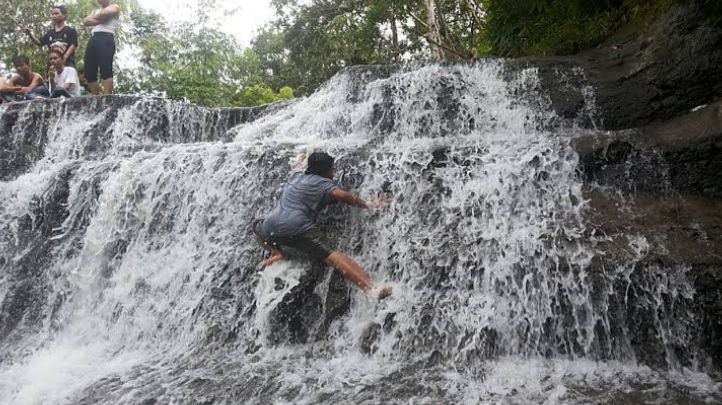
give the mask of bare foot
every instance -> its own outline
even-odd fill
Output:
[[[392,287],[387,285],[388,286],[384,286],[379,292],[378,295],[378,299],[381,300],[391,295],[392,293]]]
[[[260,263],[262,267],[270,266],[270,265],[280,261],[284,260],[284,256],[279,252],[278,253],[274,253],[268,258]]]

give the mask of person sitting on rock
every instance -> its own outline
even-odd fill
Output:
[[[77,72],[74,67],[69,66],[65,66],[62,53],[58,51],[54,50],[49,52],[48,59],[50,66],[48,74],[52,92],[50,98],[66,97],[67,98],[80,96],[80,84]]]
[[[314,152],[308,158],[306,171],[294,173],[283,188],[279,201],[268,217],[255,223],[253,227],[257,241],[272,255],[260,264],[266,266],[284,259],[283,249],[287,247],[296,249],[307,254],[313,258],[320,259],[337,270],[345,277],[360,287],[368,297],[374,293],[374,285],[369,277],[355,261],[336,249],[317,226],[316,221],[319,212],[327,205],[339,201],[351,206],[369,209],[370,205],[360,197],[348,191],[342,190],[333,179],[335,174],[334,158],[323,152]],[[391,286],[384,286],[378,292],[379,299],[389,296],[392,292]],[[381,199],[380,204],[388,202]]]
[[[18,55],[13,60],[17,75],[10,80],[9,85],[15,87],[19,87],[14,94],[16,100],[31,100],[38,97],[43,98],[50,96],[48,90],[45,86],[45,81],[41,75],[32,71],[29,59],[23,55]]]

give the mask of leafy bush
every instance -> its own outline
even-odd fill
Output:
[[[505,56],[542,55],[554,55],[574,53],[597,44],[604,40],[625,21],[646,19],[658,14],[680,0],[486,0],[484,4],[487,12],[487,28],[485,33],[491,46],[490,54]],[[697,0],[717,4],[718,0]]]

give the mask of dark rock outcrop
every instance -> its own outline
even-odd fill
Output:
[[[317,261],[302,276],[298,285],[293,288],[274,309],[270,315],[270,344],[291,343],[304,343],[321,339],[325,336],[330,323],[347,312],[350,305],[350,294],[342,276],[337,272]],[[317,292],[317,288],[325,283],[328,278],[328,288],[321,292]],[[280,284],[277,288],[283,288]],[[281,279],[276,281],[282,283]]]
[[[509,62],[510,71],[531,66],[538,68],[542,86],[558,116],[601,131],[575,139],[588,200],[589,241],[599,251],[591,270],[603,270],[607,263],[633,263],[626,286],[613,279],[614,291],[629,291],[627,296],[610,297],[609,310],[630,333],[600,333],[600,359],[621,358],[627,354],[613,353],[614,339],[628,339],[634,356],[642,363],[661,368],[670,367],[673,358],[684,359],[683,367],[694,357],[683,343],[693,341],[706,350],[710,370],[722,369],[722,150],[722,103],[715,102],[722,92],[722,32],[707,25],[693,6],[680,6],[647,28],[620,33],[596,49],[574,57],[526,59]],[[239,123],[250,122],[274,107],[212,110],[155,99],[111,96],[60,101],[52,100],[7,106],[0,118],[0,181],[12,180],[29,171],[44,155],[50,138],[59,134],[56,126],[70,112],[82,111],[103,118],[86,124],[79,133],[78,159],[100,160],[111,153],[127,153],[160,147],[164,144],[232,140],[228,130]],[[52,233],[67,219],[68,178],[73,170],[72,164],[58,176],[33,214],[20,220],[25,257],[9,262],[19,248],[0,258],[0,269],[9,275],[12,292],[0,306],[0,341],[8,343],[19,326],[36,324],[61,296],[44,292],[50,280],[36,275],[44,270],[52,249],[63,236]],[[331,322],[349,311],[349,291],[340,275],[316,264],[272,312],[270,343],[302,343],[323,338]],[[678,311],[691,311],[698,322],[674,342],[662,342],[653,324],[656,314],[649,305],[636,303],[660,300],[659,311],[669,311],[665,318],[674,318]],[[230,307],[231,290],[242,287],[248,297],[254,269],[237,268],[215,288],[204,306]],[[356,79],[349,87],[349,100],[361,99],[362,84],[373,78],[386,77],[396,68],[382,67],[348,69],[346,74]],[[662,291],[654,295],[649,284],[679,272],[681,267],[695,289],[693,294]],[[393,327],[393,315],[382,324],[371,324],[361,338],[361,350],[373,354],[377,339]],[[136,124],[129,150],[113,149],[116,139],[132,136],[114,125],[120,114],[132,114]],[[209,328],[208,342],[232,343],[243,330],[230,324]],[[379,102],[374,109],[380,121],[378,128],[383,134],[398,125],[389,106]],[[479,331],[486,350],[473,356],[492,357],[496,345],[493,331]],[[441,147],[434,152],[430,170],[449,164],[448,151]],[[444,105],[443,118],[453,121],[457,112],[453,100]],[[108,246],[108,257],[124,252],[122,242]],[[438,102],[443,102],[449,83],[438,82]],[[238,316],[250,318],[255,307],[238,308]],[[326,296],[316,295],[318,284],[326,283],[329,276]],[[415,344],[423,349],[426,343],[420,337]],[[690,113],[690,109],[702,104],[710,105]],[[226,268],[212,270],[226,275]],[[596,111],[588,104],[595,99]],[[244,263],[257,257],[244,257]],[[442,270],[434,274],[443,279]]]
[[[604,254],[604,261],[637,263],[633,269],[630,300],[640,299],[633,289],[650,274],[650,267],[664,270],[664,276],[683,271],[694,288],[693,296],[682,299],[683,305],[698,321],[688,326],[690,337],[699,340],[697,344],[706,352],[700,359],[710,359],[712,363],[704,365],[711,370],[722,369],[722,347],[718,342],[722,323],[722,189],[722,103],[716,103],[698,111],[636,129],[619,132],[606,132],[583,136],[575,140],[590,205],[588,216],[597,249]],[[640,333],[631,343],[637,348],[637,358],[645,363],[663,367],[669,366],[658,361],[666,357],[653,352],[655,336],[646,336],[643,322],[630,325],[630,330]],[[676,291],[661,292],[659,298],[661,303],[671,300]],[[633,319],[649,321],[656,317],[652,314],[636,314]],[[683,354],[684,346],[680,344],[678,358],[691,358],[690,354]]]
[[[560,116],[568,118],[581,118],[585,126],[613,130],[643,126],[657,120],[684,114],[698,106],[711,103],[722,98],[722,40],[722,28],[711,23],[700,9],[693,5],[678,5],[660,17],[644,26],[628,25],[596,48],[568,57],[528,58],[516,60],[513,65],[538,67],[542,86],[550,98],[553,107]],[[596,110],[593,121],[584,117],[585,99],[584,84],[593,87]]]
[[[692,5],[681,5],[674,8],[646,27],[628,27],[596,49],[578,56],[597,88],[596,98],[604,128],[615,129],[640,126],[657,119],[678,115],[703,104],[719,99],[722,95],[722,41],[722,29],[713,25],[700,9]]]
[[[56,99],[17,103],[5,106],[0,118],[0,181],[6,181],[26,172],[45,155],[45,148],[54,137],[69,135],[63,126],[72,126],[73,136],[81,140],[75,153],[78,158],[102,159],[118,139],[127,140],[131,150],[151,148],[158,144],[183,143],[210,141],[230,141],[228,130],[239,124],[252,121],[266,112],[277,108],[279,104],[248,108],[234,108],[210,109],[161,99],[132,96],[103,96],[99,97],[85,97],[63,100]],[[116,125],[120,114],[133,114],[132,129]],[[68,114],[72,111],[72,119]]]
[[[683,268],[694,289],[693,297],[684,304],[697,321],[689,330],[705,353],[697,359],[710,359],[713,364],[702,364],[709,370],[722,370],[722,347],[719,342],[722,326],[722,196],[722,93],[722,29],[713,25],[699,9],[692,5],[681,5],[644,27],[628,26],[597,48],[572,57],[544,61],[540,71],[554,107],[561,116],[576,117],[580,115],[584,97],[578,86],[588,83],[595,88],[596,115],[586,126],[618,132],[601,132],[575,139],[590,204],[588,218],[598,239],[596,245],[608,260],[638,261],[633,280],[642,281],[651,263],[671,274]],[[634,345],[637,358],[645,363],[665,367],[656,360],[666,357],[654,353],[654,336],[644,336],[644,324],[637,327],[642,343]],[[555,86],[560,66],[582,66],[586,77],[577,79],[576,87]],[[647,314],[637,319],[653,319],[656,314]],[[661,302],[668,302],[670,295],[661,295]],[[639,246],[633,238],[639,238],[644,246]],[[680,352],[678,358],[690,358]]]

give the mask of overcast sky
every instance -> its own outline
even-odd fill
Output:
[[[273,17],[273,10],[270,5],[271,0],[224,0],[219,2],[222,6],[222,10],[216,10],[212,13],[219,22],[220,29],[235,36],[241,45],[248,46],[256,31]],[[143,7],[153,10],[163,15],[170,22],[181,22],[195,19],[197,10],[196,5],[198,0],[144,0],[140,2]]]

